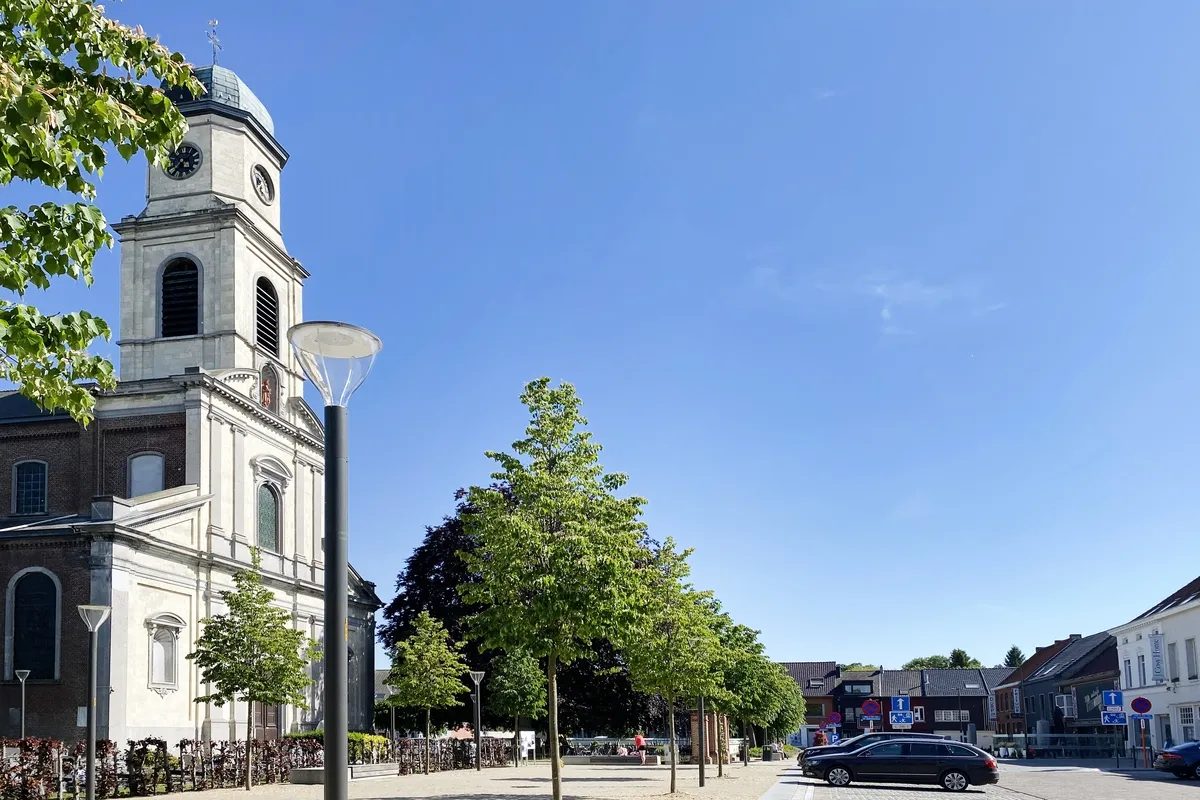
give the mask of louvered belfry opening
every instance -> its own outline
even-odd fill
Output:
[[[256,326],[257,343],[273,355],[279,356],[279,328],[278,297],[275,289],[270,280],[261,276],[256,283],[256,301],[257,305]]]
[[[162,275],[162,337],[172,337],[197,335],[199,331],[199,277],[197,265],[188,259],[176,259],[167,265]]]

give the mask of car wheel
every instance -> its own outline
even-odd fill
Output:
[[[949,791],[961,792],[966,790],[969,785],[969,781],[966,775],[959,771],[952,770],[944,774],[941,781],[942,786]]]
[[[851,782],[851,776],[849,772],[845,767],[835,766],[826,771],[825,779],[831,786],[841,787],[848,786]]]
[[[1199,762],[1193,766],[1190,777],[1197,779],[1200,779],[1200,762]]]

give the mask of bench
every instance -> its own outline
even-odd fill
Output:
[[[641,766],[641,757],[635,754],[626,756],[608,755],[588,756],[588,764],[595,765],[630,765]],[[647,755],[645,761],[646,765],[662,765],[661,757],[656,755]]]

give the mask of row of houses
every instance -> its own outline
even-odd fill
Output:
[[[808,704],[806,724],[794,737],[798,744],[809,745],[817,729],[830,726],[830,713],[840,714],[842,735],[850,735],[869,725],[890,730],[887,720],[892,698],[907,696],[914,715],[913,731],[963,736],[974,733],[985,746],[995,736],[1007,738],[1037,734],[1124,735],[1129,748],[1148,747],[1156,750],[1197,739],[1197,718],[1200,713],[1200,659],[1196,642],[1200,637],[1200,581],[1199,577],[1128,622],[1091,635],[1073,634],[1039,648],[1018,668],[844,671],[834,662],[787,662],[783,665],[800,686]],[[1151,720],[1130,720],[1124,728],[1103,725],[1104,691],[1121,690],[1125,712],[1132,712],[1134,699],[1148,700]],[[870,698],[880,701],[882,721],[869,723],[862,719],[862,704]]]

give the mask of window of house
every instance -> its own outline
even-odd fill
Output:
[[[1195,741],[1195,713],[1193,707],[1183,706],[1178,709],[1182,736],[1182,742],[1188,742]]]
[[[954,718],[954,710],[935,710],[935,722],[951,722],[956,721]]]
[[[1146,685],[1146,666],[1144,654],[1139,654],[1137,657],[1139,687]]]
[[[824,703],[806,703],[806,716],[811,717],[824,717]]]
[[[914,705],[912,708],[914,722],[924,722],[925,720],[924,706]]]
[[[805,688],[809,690],[818,689],[823,689],[824,685],[824,680],[819,678],[809,678]]]
[[[179,649],[179,635],[184,626],[183,620],[172,614],[161,614],[148,620],[146,624],[149,635],[149,688],[157,692],[161,696],[178,689]]]
[[[1173,681],[1177,681],[1179,677],[1177,643],[1171,641],[1167,646],[1168,680]]]
[[[279,496],[276,490],[272,485],[265,483],[259,486],[257,503],[258,515],[257,544],[261,548],[275,552],[279,551],[279,523],[280,517]]]
[[[845,684],[845,692],[848,694],[862,696],[869,696],[872,692],[872,686],[869,684]]]
[[[164,460],[162,455],[157,453],[143,453],[132,456],[129,460],[128,469],[128,497],[132,498],[160,491],[164,488]]]
[[[271,281],[265,277],[260,277],[256,283],[256,337],[258,345],[272,354],[279,356],[279,312],[278,295]]]
[[[1195,638],[1185,640],[1185,654],[1187,673],[1188,680],[1196,680],[1200,675],[1198,672],[1196,642]]]
[[[17,515],[47,514],[48,472],[46,463],[39,461],[24,461],[14,465],[13,486],[13,512]]]
[[[1129,659],[1125,659],[1123,663],[1123,667],[1122,671],[1124,683],[1124,688],[1128,689],[1132,687],[1132,674],[1131,663]]]
[[[196,264],[189,259],[179,258],[170,262],[165,268],[162,275],[161,298],[161,336],[166,337],[189,336],[199,334],[200,291],[199,280],[199,271]]]
[[[32,680],[57,680],[57,656],[60,618],[59,605],[60,601],[58,584],[50,573],[40,570],[31,570],[19,575],[11,585],[10,606],[12,610],[11,634],[13,651],[12,670],[28,669]]]

